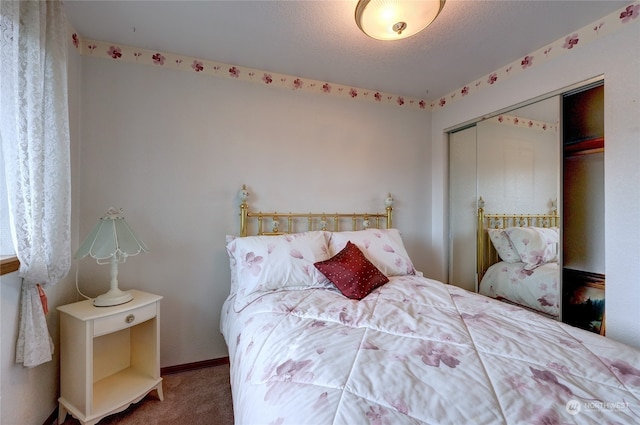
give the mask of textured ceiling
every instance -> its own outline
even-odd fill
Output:
[[[84,1],[66,0],[65,7],[68,19],[75,30],[84,38],[174,53],[269,71],[382,91],[410,97],[435,99],[577,30],[631,3],[627,1],[600,1],[448,0],[436,21],[423,32],[404,40],[385,42],[372,39],[361,33],[354,21],[355,1]]]

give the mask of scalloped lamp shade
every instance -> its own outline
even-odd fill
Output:
[[[118,271],[118,263],[126,261],[127,257],[136,255],[143,252],[148,252],[146,245],[139,239],[135,235],[119,211],[110,209],[106,215],[102,217],[74,255],[74,259],[80,260],[88,255],[97,260],[98,264],[111,264],[111,276],[110,289],[107,293],[100,295],[94,299],[94,305],[102,307],[111,306],[125,303],[134,299],[129,292],[121,291],[118,287],[117,275]]]
[[[435,20],[445,4],[445,0],[360,0],[356,6],[355,17],[358,26],[367,36],[380,40],[395,40],[407,38],[423,30]]]

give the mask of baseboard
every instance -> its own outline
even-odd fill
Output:
[[[161,375],[165,375],[188,371],[200,369],[204,368],[229,364],[229,357],[218,358],[184,364],[166,367],[161,368]],[[57,424],[58,410],[57,406],[43,424],[44,425],[53,425]]]
[[[190,363],[173,366],[165,367],[161,368],[161,375],[165,375],[193,370],[222,365],[229,364],[229,357],[221,357],[223,358],[212,359],[206,360]]]
[[[58,407],[56,407],[52,413],[50,415],[45,421],[43,424],[44,425],[56,425],[57,423],[58,411]]]

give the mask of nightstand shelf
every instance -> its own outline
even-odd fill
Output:
[[[160,296],[132,290],[133,300],[121,305],[110,307],[95,307],[90,300],[58,307],[60,314],[61,362],[61,395],[59,399],[59,411],[58,424],[63,422],[68,412],[84,424],[94,424],[106,416],[124,410],[130,405],[139,401],[151,391],[156,390],[159,398],[163,399],[162,380],[160,376],[159,343]]]

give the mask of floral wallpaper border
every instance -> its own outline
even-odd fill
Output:
[[[500,124],[532,129],[547,132],[556,132],[558,128],[557,123],[549,123],[541,121],[538,121],[516,116],[504,115],[499,115],[483,121],[484,122],[488,122],[496,124]]]
[[[433,107],[443,107],[475,92],[493,86],[498,83],[553,59],[605,36],[617,32],[630,23],[640,21],[640,2],[636,1],[629,5],[598,20],[572,33],[513,62],[498,70],[486,75],[467,85],[440,98]]]
[[[103,58],[118,61],[141,64],[227,78],[297,91],[302,91],[325,95],[337,96],[354,101],[368,101],[397,107],[431,111],[444,107],[476,92],[493,86],[511,77],[585,45],[597,39],[620,30],[630,23],[640,21],[640,1],[635,1],[629,5],[546,46],[468,84],[436,100],[421,99],[330,82],[283,74],[176,54],[116,44],[108,42],[85,39],[72,30],[70,35],[72,45],[83,55]]]

